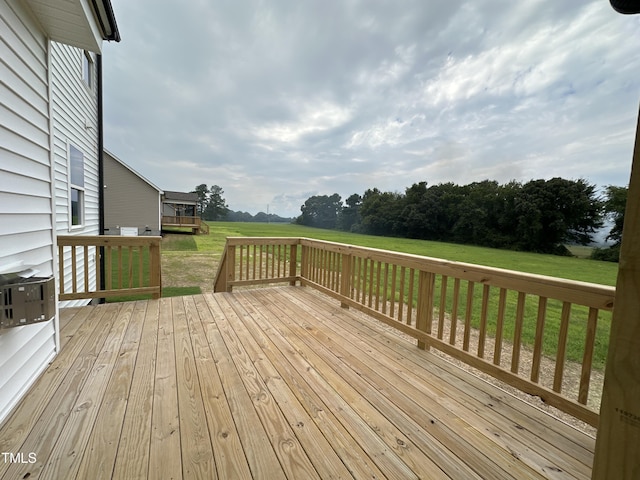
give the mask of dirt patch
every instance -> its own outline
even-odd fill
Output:
[[[192,252],[170,251],[163,251],[162,256],[162,281],[163,287],[176,287],[199,286],[203,293],[213,291],[213,284],[216,274],[220,257],[220,254],[209,252]]]

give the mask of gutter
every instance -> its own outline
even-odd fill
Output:
[[[110,0],[91,0],[94,12],[96,12],[96,16],[105,40],[118,42],[122,41],[120,35],[116,21],[114,12]]]

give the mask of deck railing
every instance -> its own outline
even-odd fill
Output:
[[[160,251],[161,237],[153,236],[128,237],[124,236],[57,236],[60,280],[59,300],[68,300],[149,294],[154,298],[161,298],[161,272]],[[104,272],[101,276],[101,255],[104,260]],[[100,277],[104,277],[104,285],[100,285]]]
[[[200,217],[196,216],[174,216],[162,215],[162,225],[180,226],[191,227],[196,226],[200,226],[202,221]]]
[[[235,238],[228,238],[214,286],[214,291],[231,291],[234,287],[282,282],[310,286],[339,300],[343,306],[356,308],[416,339],[420,348],[439,350],[525,392],[539,397],[545,402],[594,426],[598,423],[598,401],[589,403],[590,394],[599,399],[601,385],[592,385],[592,370],[603,368],[615,291],[612,287],[414,255],[302,238]],[[566,373],[569,366],[578,368],[577,381],[571,384]]]

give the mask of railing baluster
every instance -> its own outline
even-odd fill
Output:
[[[61,280],[59,281],[60,295],[64,295],[66,293],[64,280],[66,276],[65,264],[64,259],[64,245],[58,243],[58,265],[60,278]]]
[[[113,258],[112,245],[105,245],[104,249],[105,253],[106,280],[106,290],[113,290]]]
[[[254,243],[252,250],[251,260],[252,266],[252,278],[256,279],[256,275],[257,257],[256,253],[257,251],[256,246]]]
[[[396,282],[397,267],[396,264],[393,264],[392,267],[391,283],[390,302],[390,311],[389,316],[393,318],[395,310]]]
[[[76,293],[78,291],[77,282],[77,265],[76,250],[75,246],[72,246],[71,248],[72,276],[72,280],[71,285],[72,293]]]
[[[382,292],[381,293],[381,305],[382,313],[385,314],[387,313],[387,296],[388,286],[389,268],[389,264],[385,262],[384,265],[384,270],[381,285]]]
[[[398,310],[398,314],[397,318],[401,323],[403,320],[404,303],[405,283],[405,277],[406,271],[403,265],[400,270],[400,280],[399,293]]]
[[[474,282],[468,281],[467,290],[467,298],[465,316],[465,320],[463,342],[463,351],[469,351],[469,347],[471,331],[471,324],[473,312],[474,286]]]
[[[411,325],[413,320],[412,316],[413,312],[414,285],[415,277],[415,269],[411,268],[409,271],[409,286],[407,308],[407,316],[406,321],[407,325]]]
[[[279,279],[281,276],[281,266],[282,258],[281,245],[278,245],[278,254],[277,252],[278,257],[277,276]]]
[[[456,277],[454,280],[454,284],[452,304],[452,310],[450,322],[450,336],[449,343],[454,346],[456,343],[457,326],[458,314],[459,295],[460,289],[460,279]]]
[[[118,247],[118,272],[117,270],[118,276],[118,288],[121,289],[123,288],[123,273],[122,275],[123,269],[122,248],[121,244]]]
[[[534,344],[533,358],[531,374],[530,378],[532,382],[537,383],[539,382],[539,378],[541,363],[542,351],[544,332],[544,326],[546,315],[547,297],[539,297],[538,314],[537,316],[536,333]]]
[[[504,320],[505,313],[506,307],[506,297],[507,291],[503,288],[500,289],[499,298],[498,313],[496,325],[496,333],[494,347],[494,359],[493,361],[494,365],[501,365],[502,341],[503,336]]]
[[[138,287],[142,287],[144,283],[143,276],[143,269],[144,271],[143,263],[144,251],[142,246],[138,246]]]
[[[376,275],[376,293],[375,310],[378,311],[380,307],[380,292],[381,278],[381,274],[382,262],[378,260],[377,264]]]
[[[101,255],[101,247],[97,245],[95,247],[95,254],[94,259],[96,274],[96,289],[99,290],[104,288],[104,286],[100,284],[102,276],[101,265],[102,262],[100,261]]]
[[[589,392],[593,354],[597,329],[598,309],[594,308],[590,308],[588,317],[585,344],[585,348],[583,357],[578,400],[582,404],[587,404]]]
[[[371,308],[373,303],[374,281],[374,272],[375,268],[374,267],[376,264],[375,260],[371,259],[369,271],[369,275],[368,296],[368,307]]]
[[[352,298],[357,302],[361,301],[360,300],[361,284],[362,262],[362,257],[355,257],[354,259],[355,265],[353,275],[353,291],[354,293]]]
[[[364,306],[366,303],[367,295],[367,270],[369,266],[369,260],[366,258],[364,258],[363,261],[362,279],[361,298],[361,302]]]
[[[437,333],[438,339],[442,340],[444,335],[444,322],[446,313],[447,297],[447,289],[448,277],[442,274],[441,281],[441,289],[439,309],[438,334]]]
[[[490,286],[486,284],[483,287],[482,301],[480,321],[478,337],[478,352],[477,356],[480,358],[484,358],[484,354],[486,338],[486,329],[488,317],[488,310],[490,294]]]
[[[87,292],[90,290],[89,283],[89,264],[88,245],[84,245],[83,248],[83,261],[84,283],[84,291]]]
[[[133,285],[133,264],[134,266],[133,257],[133,247],[129,245],[128,250],[128,282],[127,287],[132,289]]]
[[[512,354],[511,371],[516,374],[519,372],[521,346],[521,342],[526,295],[524,292],[518,292],[518,296],[514,329],[514,337]]]
[[[275,274],[275,263],[276,259],[275,248],[277,246],[273,245],[272,244],[271,263],[271,278],[274,278]]]
[[[563,302],[557,352],[554,376],[553,390],[559,393],[562,391],[562,386],[564,370],[566,350],[566,346],[568,334],[569,322],[571,310],[571,303],[567,302]]]

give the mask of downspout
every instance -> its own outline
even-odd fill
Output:
[[[104,235],[105,231],[104,192],[104,136],[103,113],[103,83],[102,60],[102,55],[98,53],[96,58],[97,76],[97,101],[98,123],[98,176],[99,218],[99,235]],[[100,278],[98,279],[101,291],[105,289],[105,270],[104,247],[101,247],[99,261],[100,269]],[[103,304],[106,300],[102,298],[98,301]]]

